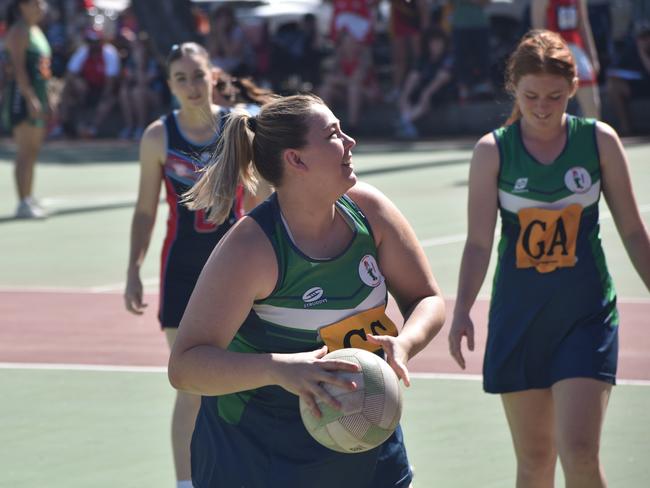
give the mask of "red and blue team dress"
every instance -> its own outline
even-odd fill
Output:
[[[198,277],[211,252],[220,239],[243,214],[243,188],[238,188],[235,202],[226,220],[220,225],[211,224],[206,219],[205,211],[190,211],[181,201],[182,195],[194,185],[198,178],[199,172],[211,159],[225,120],[226,111],[221,109],[218,119],[219,127],[213,140],[203,145],[192,144],[183,134],[177,123],[176,111],[161,118],[164,125],[167,143],[166,158],[163,168],[166,197],[169,207],[167,230],[161,257],[160,299],[159,314],[160,325],[164,328],[177,328],[180,322]]]

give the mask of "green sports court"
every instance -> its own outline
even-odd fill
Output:
[[[0,149],[0,424],[0,487],[22,488],[121,487],[174,487],[174,477],[169,432],[173,394],[165,373],[167,346],[156,319],[159,258],[167,209],[161,200],[155,233],[142,274],[148,293],[149,310],[140,318],[127,313],[121,296],[126,270],[130,223],[138,182],[137,146],[114,141],[47,144],[37,167],[36,194],[53,215],[46,221],[16,221],[11,142],[3,139]],[[468,371],[462,372],[447,354],[447,324],[438,337],[410,365],[414,378],[412,387],[404,390],[403,426],[417,488],[514,487],[515,463],[507,426],[498,396],[483,394],[479,378],[492,267],[474,309],[478,348],[468,359]],[[426,252],[451,311],[466,228],[467,178],[473,140],[463,140],[401,144],[361,141],[354,152],[354,166],[359,177],[383,190],[409,218]],[[611,487],[636,488],[647,487],[650,471],[650,297],[627,257],[613,221],[603,201],[601,231],[607,258],[620,298],[621,320],[618,387],[614,389],[602,438],[602,457]],[[636,196],[646,225],[650,227],[650,141],[625,140]],[[556,485],[564,485],[559,468]]]

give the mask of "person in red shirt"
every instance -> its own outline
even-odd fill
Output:
[[[97,135],[98,128],[104,120],[117,101],[118,78],[120,73],[120,59],[116,48],[111,44],[104,41],[102,31],[96,28],[88,28],[84,34],[84,42],[73,54],[68,63],[64,88],[59,109],[59,119],[64,130],[69,133],[78,133],[87,137],[93,137]],[[87,123],[81,122],[76,128],[72,123],[72,115],[75,109],[79,108],[79,104],[96,108],[91,122]],[[55,135],[61,129],[54,129]]]
[[[597,77],[600,70],[599,60],[587,10],[587,0],[534,0],[531,5],[531,26],[536,29],[547,29],[559,33],[567,43],[572,53],[576,63],[579,82],[579,88],[576,95],[583,116],[598,119],[601,115],[601,104]]]

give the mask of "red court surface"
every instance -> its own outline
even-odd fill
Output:
[[[75,364],[132,366],[166,366],[168,350],[164,334],[160,331],[156,317],[157,296],[147,296],[149,308],[143,316],[130,315],[124,308],[121,294],[112,293],[40,292],[4,291],[0,293],[0,362]],[[650,335],[647,330],[650,302],[624,302],[619,304],[621,318],[619,362],[618,377],[622,379],[650,380]],[[433,342],[409,363],[411,372],[442,373],[463,373],[451,359],[447,350],[447,333],[449,322]],[[467,369],[464,373],[480,374],[486,334],[485,320],[488,306],[487,301],[478,301],[472,312],[476,327],[476,350],[466,355]],[[447,316],[451,316],[454,301],[447,301]],[[390,314],[394,316],[394,308]]]

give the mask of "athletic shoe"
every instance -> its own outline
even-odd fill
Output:
[[[20,201],[16,211],[15,217],[18,219],[44,219],[48,217],[47,213],[44,208],[40,206],[37,201],[31,197],[27,197]]]

